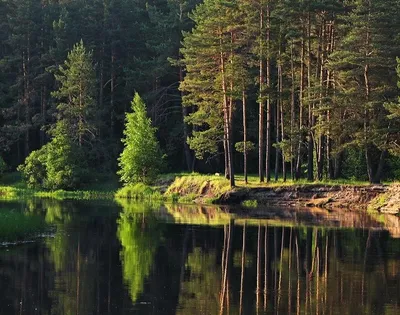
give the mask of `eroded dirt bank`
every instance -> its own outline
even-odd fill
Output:
[[[324,185],[298,185],[283,187],[271,188],[267,187],[257,188],[242,188],[230,191],[224,194],[214,202],[218,204],[238,204],[246,200],[256,200],[258,204],[272,206],[302,206],[311,207],[315,206],[328,209],[346,208],[353,210],[363,209],[374,210],[384,213],[399,214],[400,210],[400,184],[394,184],[392,185],[381,185],[361,186],[339,185],[334,186]]]

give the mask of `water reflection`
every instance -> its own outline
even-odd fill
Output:
[[[138,204],[125,202],[123,210],[118,221],[117,235],[122,247],[120,255],[123,271],[123,277],[125,282],[129,288],[131,298],[133,303],[135,303],[140,293],[142,293],[145,280],[149,275],[154,261],[156,251],[162,238],[162,227],[155,215],[150,205],[146,204]]]
[[[298,221],[288,219],[289,210],[284,211],[284,221],[279,221],[275,210],[268,221],[241,215],[232,217],[225,208],[148,204],[122,203],[63,202],[48,200],[32,200],[12,207],[43,217],[53,228],[53,235],[32,243],[0,248],[0,314],[221,314],[400,314],[400,239],[394,238],[384,227],[386,223],[380,218],[369,217],[362,222],[354,221],[354,225],[366,227],[366,222],[370,221],[372,229],[332,228],[299,225]],[[337,214],[328,225],[336,226]],[[388,224],[395,226],[399,222],[392,218]],[[348,220],[342,219],[340,224],[350,224]],[[307,215],[315,218],[315,213]]]

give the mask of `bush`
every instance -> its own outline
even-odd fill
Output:
[[[87,176],[87,172],[84,163],[85,160],[81,148],[70,141],[68,137],[60,133],[51,141],[50,146],[51,149],[47,151],[46,168],[47,172],[46,177],[45,187],[52,190],[61,189],[71,189],[78,188],[81,183],[84,182]]]
[[[44,145],[41,149],[34,151],[27,157],[23,165],[18,166],[17,170],[21,172],[26,183],[29,188],[39,188],[44,187],[46,179],[46,161],[49,145]]]
[[[19,166],[18,169],[22,174],[29,188],[42,188],[54,190],[61,189],[71,189],[78,188],[81,183],[86,181],[88,174],[86,168],[84,156],[81,148],[72,142],[66,134],[66,131],[62,125],[59,125],[57,132],[51,142],[47,144],[40,149],[32,152],[26,159],[24,164]]]

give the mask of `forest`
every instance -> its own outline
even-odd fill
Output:
[[[134,172],[121,153],[124,146],[129,147],[129,130],[141,130],[143,135],[156,134],[146,142],[135,140],[144,147],[135,151],[137,157],[165,172],[193,171],[224,174],[235,185],[235,174],[257,174],[260,183],[280,179],[306,179],[310,181],[341,178],[376,183],[400,178],[400,20],[400,0],[204,0],[0,0],[0,171],[17,169],[30,176],[31,184],[51,189],[74,188],[116,172],[127,168]],[[142,117],[140,126],[129,125],[129,117]],[[147,171],[143,176],[125,177],[124,181],[141,180],[152,171]],[[133,109],[136,116],[129,116]]]

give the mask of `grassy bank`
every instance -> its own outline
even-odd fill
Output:
[[[130,185],[117,189],[119,184],[117,178],[112,178],[106,175],[103,179],[99,178],[95,184],[85,187],[85,190],[69,191],[64,190],[50,191],[43,191],[28,189],[17,172],[3,177],[0,183],[0,198],[5,199],[11,199],[27,197],[52,198],[61,200],[68,199],[83,199],[87,200],[104,199],[122,199],[145,200],[149,201],[153,200],[160,201],[186,203],[195,203],[208,204],[213,203],[226,193],[232,191],[229,181],[222,176],[193,173],[186,173],[164,174],[160,176],[156,183],[152,186],[141,184],[136,184]],[[297,181],[289,180],[283,181],[282,177],[275,181],[273,180],[268,183],[260,183],[258,177],[254,175],[248,176],[248,183],[245,183],[243,175],[235,176],[236,186],[233,191],[246,191],[258,188],[275,188],[296,186],[299,187],[305,187],[314,185],[337,186],[368,186],[369,182],[364,182],[348,180],[335,180],[311,182],[304,180]],[[256,201],[249,201],[243,205],[249,207],[256,207]]]
[[[228,181],[224,176],[212,175],[207,175],[195,173],[179,173],[175,174],[163,174],[152,187],[141,184],[129,185],[118,190],[116,194],[116,198],[125,198],[137,200],[156,200],[183,203],[194,203],[209,204],[213,203],[223,195],[231,191],[245,191],[257,188],[273,188],[297,186],[312,186],[316,185],[335,186],[369,186],[368,182],[353,181],[347,180],[335,180],[310,182],[306,180],[295,181],[291,180],[283,181],[282,177],[276,181],[272,181],[268,183],[260,183],[257,176],[248,176],[248,183],[245,183],[243,175],[238,175],[235,177],[236,183],[236,187],[232,189]],[[255,207],[257,204],[254,199],[243,204],[247,207]]]
[[[103,181],[98,181],[86,186],[81,190],[70,191],[64,190],[57,190],[51,191],[32,189],[28,188],[18,172],[3,175],[0,182],[0,199],[12,199],[36,197],[41,198],[48,198],[61,200],[70,199],[92,200],[103,199],[113,199],[118,186],[118,180],[109,176],[103,178]]]

